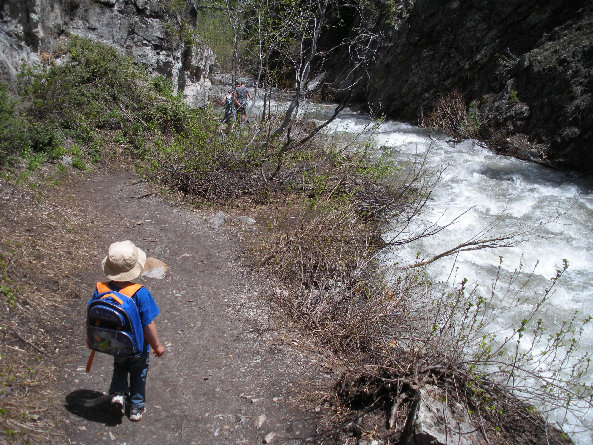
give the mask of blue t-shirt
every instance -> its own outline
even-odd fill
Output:
[[[160,311],[151,293],[143,286],[133,295],[132,299],[137,307],[142,325],[143,328],[147,326],[159,315]],[[119,291],[121,287],[116,286],[114,282],[107,282],[108,285],[112,290]],[[146,340],[144,343],[143,353],[148,353],[150,350],[150,345]],[[95,288],[92,299],[94,299],[99,295],[95,286]]]

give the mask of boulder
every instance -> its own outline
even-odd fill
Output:
[[[224,225],[226,221],[227,215],[224,211],[218,211],[214,216],[209,219],[208,223],[214,230],[218,229]]]
[[[445,403],[446,398],[444,392],[435,386],[427,385],[417,391],[404,431],[401,442],[406,445],[467,445],[486,444],[486,442],[469,420],[469,415],[462,405],[455,402]]]

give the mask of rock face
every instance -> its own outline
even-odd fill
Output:
[[[375,61],[365,68],[368,74],[355,91],[356,98],[367,103],[373,112],[417,123],[421,111],[428,111],[439,96],[457,90],[463,94],[466,104],[474,101],[480,112],[482,138],[495,142],[495,147],[511,154],[535,157],[554,165],[591,172],[593,167],[593,3],[586,0],[457,0],[449,2],[434,0],[417,0],[409,9],[409,14],[395,26],[387,22],[384,14],[377,14],[373,29],[378,34]],[[345,71],[335,73],[337,80],[346,78]]]
[[[188,49],[184,42],[170,32],[174,18],[168,17],[158,0],[6,0],[0,7],[0,82],[9,83],[14,80],[22,64],[38,62],[42,58],[50,58],[58,38],[67,32],[108,44],[131,56],[135,61],[144,65],[152,72],[172,79],[175,88],[182,91],[187,103],[196,107],[205,103],[210,83],[209,77],[215,58],[213,52],[205,46],[195,45]]]

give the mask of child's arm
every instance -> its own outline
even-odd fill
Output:
[[[160,357],[164,354],[165,350],[164,346],[160,342],[158,337],[155,323],[153,320],[149,325],[145,326],[143,330],[145,338],[153,349],[153,353],[158,357]]]

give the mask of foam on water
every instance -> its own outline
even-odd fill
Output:
[[[547,326],[557,328],[577,310],[584,314],[590,313],[593,300],[593,237],[591,231],[593,216],[593,181],[574,174],[557,172],[535,164],[496,154],[470,140],[455,145],[447,143],[445,137],[430,137],[426,130],[404,123],[384,120],[377,128],[367,116],[346,109],[326,128],[330,132],[345,134],[371,133],[378,148],[389,149],[395,159],[407,165],[417,160],[427,159],[431,171],[444,171],[419,224],[437,224],[443,226],[463,213],[460,219],[437,235],[399,248],[394,263],[411,264],[420,258],[428,258],[467,240],[494,223],[492,236],[535,227],[528,240],[515,247],[461,253],[457,258],[445,258],[430,265],[428,269],[434,280],[447,281],[454,265],[458,279],[465,277],[472,283],[482,283],[486,293],[497,272],[499,257],[503,257],[502,270],[510,275],[522,264],[521,280],[530,279],[530,286],[523,291],[527,294],[540,295],[566,259],[570,267],[557,283],[547,305],[541,312]],[[530,304],[510,309],[503,294],[500,298],[500,321],[492,327],[506,333],[520,322]],[[570,417],[564,421],[575,426],[569,428],[576,443],[580,445],[593,445],[593,412],[579,419]],[[330,117],[336,107],[332,104],[302,104],[298,115],[321,122]],[[593,352],[593,324],[588,324],[578,347],[581,352]],[[286,102],[272,102],[272,110],[286,110]],[[536,263],[534,275],[529,277]]]
[[[377,146],[391,148],[395,159],[406,162],[425,156],[434,172],[445,168],[442,179],[434,190],[423,217],[426,225],[433,223],[443,226],[465,211],[459,220],[436,236],[403,246],[392,261],[402,264],[413,264],[418,257],[427,258],[449,249],[479,233],[491,224],[496,225],[488,237],[533,228],[526,241],[514,247],[463,252],[456,259],[445,258],[430,265],[428,269],[434,279],[447,282],[453,266],[457,268],[457,278],[466,277],[470,283],[492,283],[502,255],[502,269],[511,274],[523,263],[523,267],[520,277],[526,279],[537,263],[530,287],[524,292],[536,294],[550,284],[550,280],[562,266],[565,258],[570,267],[556,285],[555,289],[542,313],[547,325],[558,327],[577,310],[584,314],[592,314],[593,292],[593,237],[591,231],[593,216],[593,182],[578,175],[554,171],[535,164],[497,155],[473,141],[465,141],[455,145],[449,144],[442,138],[434,140],[422,129],[403,123],[384,121],[373,135]],[[368,130],[370,121],[365,116],[348,111],[328,126],[330,131],[352,133]],[[589,412],[584,418],[578,419],[569,416],[566,422],[572,424],[573,439],[580,445],[593,445],[591,430],[579,432],[583,425],[593,426],[593,413]],[[504,332],[514,323],[520,322],[527,307],[509,310],[501,295],[501,323],[494,327]],[[593,326],[588,325],[578,346],[581,352],[593,352]],[[384,238],[388,239],[393,235],[386,233]]]

